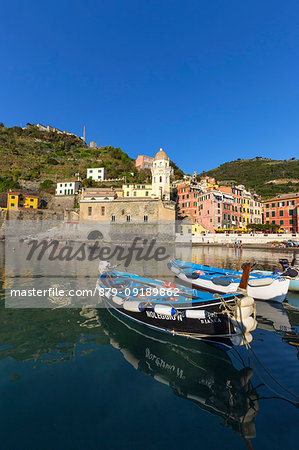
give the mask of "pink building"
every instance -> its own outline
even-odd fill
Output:
[[[151,170],[153,164],[153,160],[154,158],[148,156],[142,155],[138,155],[138,156],[135,162],[136,168],[140,170],[141,169],[147,169]]]
[[[233,187],[221,187],[216,190],[214,189],[200,194],[197,199],[197,214],[195,218],[197,223],[198,223],[211,232],[213,232],[218,229],[239,229],[242,225],[242,192],[240,189]]]

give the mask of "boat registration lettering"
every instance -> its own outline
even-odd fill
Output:
[[[181,315],[171,316],[166,315],[162,314],[155,313],[154,311],[146,311],[147,318],[148,317],[156,319],[173,320],[175,320],[182,321],[182,317]]]

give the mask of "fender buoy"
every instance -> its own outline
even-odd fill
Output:
[[[205,275],[205,272],[204,272],[200,270],[196,270],[192,273],[195,273],[201,275]]]
[[[162,286],[163,288],[171,290],[172,289],[177,289],[177,287],[174,283],[170,282],[166,282],[162,284]],[[166,297],[165,300],[172,301],[176,301],[178,300],[178,296],[173,296],[175,297]]]
[[[177,287],[174,283],[170,282],[166,282],[162,284],[162,287],[165,287],[166,289],[177,288]]]

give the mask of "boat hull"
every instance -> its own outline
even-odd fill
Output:
[[[231,337],[237,336],[233,325],[225,314],[216,315],[211,318],[199,319],[192,319],[184,317],[181,315],[171,317],[148,310],[141,312],[126,311],[125,309],[121,308],[112,301],[105,298],[104,300],[107,308],[111,308],[122,316],[135,322],[155,330],[173,335],[182,336],[192,339],[198,340],[202,340],[221,349],[226,350],[234,346],[234,341]]]
[[[290,279],[289,290],[295,292],[299,292],[299,276],[298,276],[294,279]],[[259,270],[257,271],[253,271],[253,273],[258,273],[266,275],[270,275],[273,273],[270,271],[263,271]]]

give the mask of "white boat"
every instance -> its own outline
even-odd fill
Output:
[[[173,273],[181,280],[192,285],[193,288],[221,294],[228,294],[236,292],[238,290],[242,272],[211,267],[178,260],[172,260],[168,266]],[[268,275],[257,273],[251,273],[248,281],[247,292],[249,296],[257,300],[270,301],[281,303],[285,300],[288,291],[290,280],[281,276],[272,274]]]
[[[289,264],[288,260],[286,259],[281,259],[280,258],[279,263],[282,267],[283,270],[280,272],[277,270],[273,272],[270,271],[260,270],[253,271],[252,273],[262,274],[263,275],[278,274],[283,277],[286,277],[290,279],[289,289],[290,291],[299,292],[299,266],[297,265]]]

